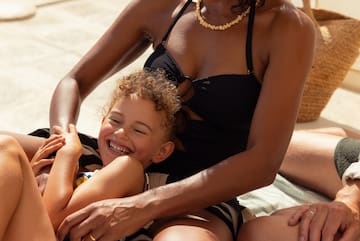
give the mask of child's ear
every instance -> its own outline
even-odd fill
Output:
[[[157,154],[152,158],[152,162],[155,163],[159,163],[166,159],[167,158],[171,155],[175,148],[175,146],[174,142],[170,141],[163,143],[159,150]]]

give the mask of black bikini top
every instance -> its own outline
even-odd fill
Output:
[[[194,95],[191,100],[186,103],[194,112],[198,114],[206,121],[210,122],[211,125],[222,129],[244,131],[248,134],[253,113],[259,96],[261,85],[253,73],[252,52],[252,33],[255,15],[255,0],[250,9],[246,43],[246,57],[248,72],[247,74],[226,74],[197,79],[191,79],[183,74],[173,58],[164,45],[170,33],[178,20],[183,14],[193,0],[188,0],[179,12],[166,33],[161,42],[155,49],[144,64],[144,68],[151,69],[163,69],[170,80],[178,84],[187,79],[192,80],[194,91]]]

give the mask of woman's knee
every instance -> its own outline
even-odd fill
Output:
[[[188,240],[217,241],[229,241],[233,240],[231,232],[227,225],[219,218],[205,211],[203,213],[181,217],[173,219],[169,219],[165,221],[162,221],[154,226],[157,226],[153,240],[156,241],[177,241]]]
[[[193,240],[202,240],[215,241],[220,240],[211,231],[201,228],[192,226],[182,225],[172,225],[174,226],[169,226],[161,230],[160,232],[156,234],[153,240],[156,241],[172,241]]]

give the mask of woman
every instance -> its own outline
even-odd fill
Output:
[[[169,174],[166,182],[170,184],[130,199],[116,200],[121,207],[128,200],[134,205],[126,211],[130,219],[108,232],[106,224],[100,227],[89,225],[85,227],[81,225],[70,233],[74,241],[90,228],[95,238],[100,239],[107,233],[114,234],[114,239],[130,234],[154,219],[162,219],[153,225],[151,230],[155,240],[162,240],[179,231],[182,238],[230,240],[235,239],[241,222],[239,218],[241,208],[233,199],[238,195],[271,183],[279,168],[293,129],[304,82],[311,66],[314,43],[314,29],[311,20],[287,1],[271,0],[262,1],[206,0],[197,2],[173,0],[145,1],[136,0],[131,2],[97,43],[57,86],[51,105],[51,126],[57,124],[64,127],[69,123],[75,123],[81,101],[106,77],[130,63],[150,45],[156,49],[144,66],[150,69],[163,68],[170,79],[177,82],[186,114],[184,129],[180,135],[181,147],[172,157],[161,165],[151,167],[151,171]],[[185,213],[199,217],[187,216],[176,216]],[[181,166],[173,164],[181,162]],[[140,206],[141,210],[133,209]]]
[[[241,225],[241,207],[235,200],[235,196],[272,183],[279,168],[287,147],[295,122],[304,82],[309,72],[313,58],[314,38],[314,28],[310,19],[286,0],[205,0],[196,2],[181,0],[133,0],[122,12],[109,29],[96,44],[65,77],[58,85],[52,99],[50,124],[65,127],[70,123],[75,123],[81,103],[88,94],[110,75],[130,63],[152,44],[154,51],[144,66],[149,69],[165,69],[169,79],[176,82],[183,100],[184,117],[182,129],[179,135],[179,148],[168,160],[159,165],[151,166],[149,171],[167,174],[166,185],[130,198],[110,200],[89,207],[98,205],[95,213],[85,209],[65,221],[61,235],[76,221],[78,225],[70,230],[71,240],[77,240],[90,231],[97,240],[113,240],[129,235],[153,220],[158,220],[148,229],[153,240],[183,239],[202,240],[232,240],[237,238],[238,229]],[[103,220],[95,214],[102,213]]]

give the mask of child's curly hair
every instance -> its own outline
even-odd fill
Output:
[[[176,86],[167,79],[163,70],[152,70],[151,72],[147,70],[139,70],[122,77],[119,80],[108,105],[104,109],[104,117],[108,114],[115,103],[119,99],[126,96],[135,95],[143,99],[152,101],[155,105],[155,111],[164,111],[165,115],[165,121],[164,126],[166,130],[167,137],[171,139],[174,137],[175,121],[175,115],[181,107],[181,102],[177,92]]]

